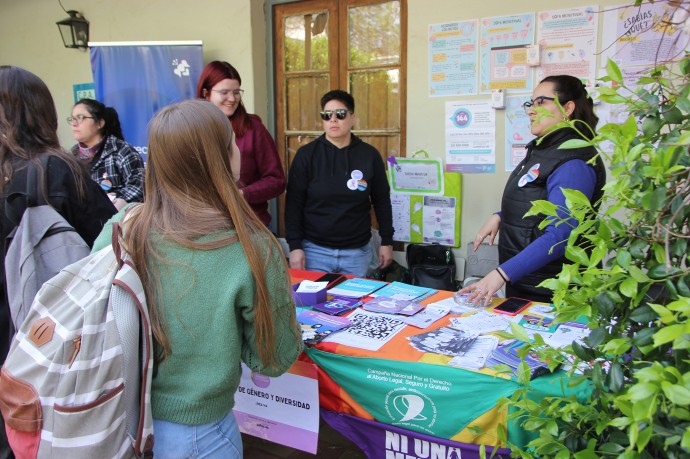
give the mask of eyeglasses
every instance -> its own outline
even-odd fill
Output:
[[[243,89],[227,90],[212,90],[214,89],[210,90],[213,92],[217,92],[219,94],[223,97],[227,97],[231,94],[236,98],[242,98],[244,91]]]
[[[81,115],[78,115],[74,116],[68,116],[66,119],[69,124],[80,124],[86,119],[93,119],[95,118],[91,116]]]
[[[346,109],[338,109],[334,110],[326,110],[320,111],[320,115],[323,120],[325,121],[329,121],[332,119],[332,115],[335,114],[335,115],[338,120],[342,120],[345,119],[349,111]]]
[[[556,98],[544,96],[539,96],[534,99],[532,99],[523,103],[522,106],[525,111],[527,111],[532,107],[539,107],[543,105],[544,100],[554,101],[557,99]]]

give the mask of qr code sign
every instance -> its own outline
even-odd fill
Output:
[[[348,333],[357,335],[376,340],[386,341],[393,335],[403,327],[405,323],[401,321],[384,315],[365,313],[362,311],[357,311],[357,313],[347,317],[352,321],[352,325],[346,329]]]

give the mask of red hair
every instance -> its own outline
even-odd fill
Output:
[[[209,93],[214,86],[225,79],[237,80],[241,84],[241,78],[239,73],[230,63],[223,61],[212,61],[205,66],[201,73],[197,86],[196,97],[200,99],[206,99],[204,92]],[[251,127],[250,114],[248,114],[241,99],[233,115],[229,117],[236,137],[242,137]]]

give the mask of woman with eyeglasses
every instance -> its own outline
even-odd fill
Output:
[[[392,261],[393,226],[390,193],[384,164],[380,154],[374,147],[364,142],[351,132],[356,120],[354,98],[347,92],[333,89],[321,98],[321,116],[325,133],[298,150],[290,168],[285,207],[286,238],[290,251],[290,267],[297,269],[350,274],[361,277],[366,276],[372,257],[370,242],[372,225],[370,211],[373,206],[382,241],[377,260],[380,268],[386,268]]]
[[[123,208],[127,203],[144,201],[144,163],[140,154],[124,140],[118,115],[115,109],[93,99],[80,99],[73,108],[72,113],[67,119],[77,144],[72,147],[72,153],[88,167],[91,177],[109,196],[118,210]]]
[[[530,119],[531,132],[537,137],[527,145],[526,156],[509,176],[502,198],[501,211],[491,216],[480,229],[473,243],[474,251],[488,237],[491,245],[500,229],[499,248],[499,267],[477,282],[462,289],[460,293],[469,293],[472,302],[488,305],[493,295],[505,284],[507,297],[516,297],[551,303],[552,291],[537,285],[543,281],[557,276],[567,261],[564,256],[568,238],[576,221],[571,220],[563,224],[552,223],[542,230],[538,227],[544,216],[523,217],[535,200],[548,200],[557,207],[562,218],[568,217],[563,189],[577,190],[583,193],[596,209],[602,196],[606,177],[606,169],[596,149],[590,146],[571,149],[560,149],[561,145],[571,139],[590,139],[594,137],[598,119],[593,110],[593,102],[579,78],[567,75],[554,75],[543,79],[533,92],[532,99],[522,105]],[[565,124],[566,119],[574,123],[574,128]]]
[[[229,118],[236,136],[236,143],[241,154],[233,158],[232,170],[241,193],[259,218],[266,226],[271,222],[271,216],[268,210],[268,201],[277,197],[285,191],[286,180],[284,170],[274,141],[267,129],[263,125],[260,117],[247,112],[242,100],[241,78],[239,73],[231,64],[221,61],[213,61],[204,66],[197,85],[197,98],[209,100],[220,109]]]

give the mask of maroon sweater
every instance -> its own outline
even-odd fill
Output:
[[[238,184],[246,200],[263,223],[267,225],[271,222],[271,216],[268,212],[268,200],[275,198],[284,192],[286,183],[284,171],[273,139],[257,115],[250,115],[252,127],[241,137],[237,137],[236,142],[241,154],[240,178]]]

